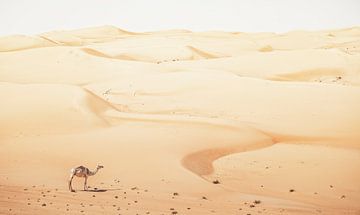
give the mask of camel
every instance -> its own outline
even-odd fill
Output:
[[[75,192],[75,191],[72,187],[72,181],[74,177],[75,176],[79,177],[83,177],[85,178],[84,185],[84,191],[88,190],[87,184],[87,180],[89,176],[91,176],[95,175],[98,171],[100,169],[105,167],[101,165],[97,165],[96,169],[95,171],[91,171],[87,168],[83,166],[79,166],[75,168],[72,168],[70,172],[71,172],[69,182],[69,189],[71,192]]]

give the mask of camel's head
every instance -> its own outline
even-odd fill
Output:
[[[104,168],[104,166],[98,164],[97,166],[97,170],[98,169]]]

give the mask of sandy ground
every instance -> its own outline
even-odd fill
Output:
[[[0,214],[280,214],[360,214],[360,112],[360,27],[314,32],[296,31],[284,34],[228,32],[192,32],[183,30],[137,33],[129,32],[110,26],[77,30],[51,32],[34,36],[14,35],[0,38]],[[88,180],[89,191],[82,191],[84,178],[74,178],[75,192],[68,192],[68,181],[71,168],[82,164],[93,170],[98,163],[106,166]]]

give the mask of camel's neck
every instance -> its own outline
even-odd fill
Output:
[[[95,175],[98,171],[99,169],[97,167],[95,171],[89,171],[89,176]]]

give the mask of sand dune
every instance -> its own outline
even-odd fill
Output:
[[[360,69],[360,55],[349,55],[337,50],[317,50],[276,51],[268,52],[249,52],[240,56],[217,59],[195,62],[176,62],[176,67],[186,70],[193,69],[205,69],[230,72],[245,77],[251,77],[263,79],[274,80],[323,82],[330,83],[335,82],[343,84],[359,85],[360,81],[357,74]]]
[[[1,122],[1,134],[3,137],[10,136],[35,135],[65,133],[77,132],[100,127],[106,126],[107,122],[101,117],[101,113],[108,109],[104,101],[98,99],[79,87],[67,85],[35,85],[31,84],[27,85],[9,84],[3,83],[0,87],[2,101]]]
[[[360,87],[360,27],[313,32],[295,31],[283,34],[230,32],[192,32],[185,30],[174,30],[139,33],[127,32],[111,25],[77,30],[48,32],[37,36],[12,36],[0,38],[0,214],[359,214],[360,173]],[[75,178],[74,185],[78,192],[72,193],[66,189],[70,168],[80,164],[93,168],[98,162],[106,167],[97,174],[89,178],[90,192],[81,191],[83,179]]]
[[[25,49],[46,47],[53,46],[81,46],[90,43],[102,42],[109,41],[117,39],[131,35],[136,35],[136,33],[125,31],[120,29],[113,26],[102,26],[100,27],[86,28],[77,30],[48,32],[35,36],[16,35],[10,36],[0,37],[0,52],[13,51],[21,50]]]
[[[106,58],[123,60],[136,61],[148,62],[155,63],[159,64],[165,62],[172,62],[186,60],[191,60],[208,59],[220,57],[209,53],[207,53],[191,46],[186,47],[158,47],[161,51],[157,52],[157,54],[153,54],[153,47],[144,49],[145,48],[138,48],[131,50],[127,50],[121,53],[117,53],[116,55],[110,55],[102,52],[95,49],[87,48],[81,49],[88,54]],[[180,52],[183,55],[179,55]]]
[[[12,35],[14,36],[10,36],[0,37],[0,52],[15,51],[19,50],[35,48],[53,46],[57,44],[52,41],[50,41],[44,38],[38,37],[34,37],[22,35]]]
[[[92,43],[109,41],[117,39],[131,35],[136,35],[136,33],[130,32],[117,28],[113,26],[102,26],[100,27],[86,28],[77,30],[63,31],[56,31],[52,32],[44,33],[39,36],[41,36],[55,42],[60,45],[77,46],[86,45],[84,44]]]

